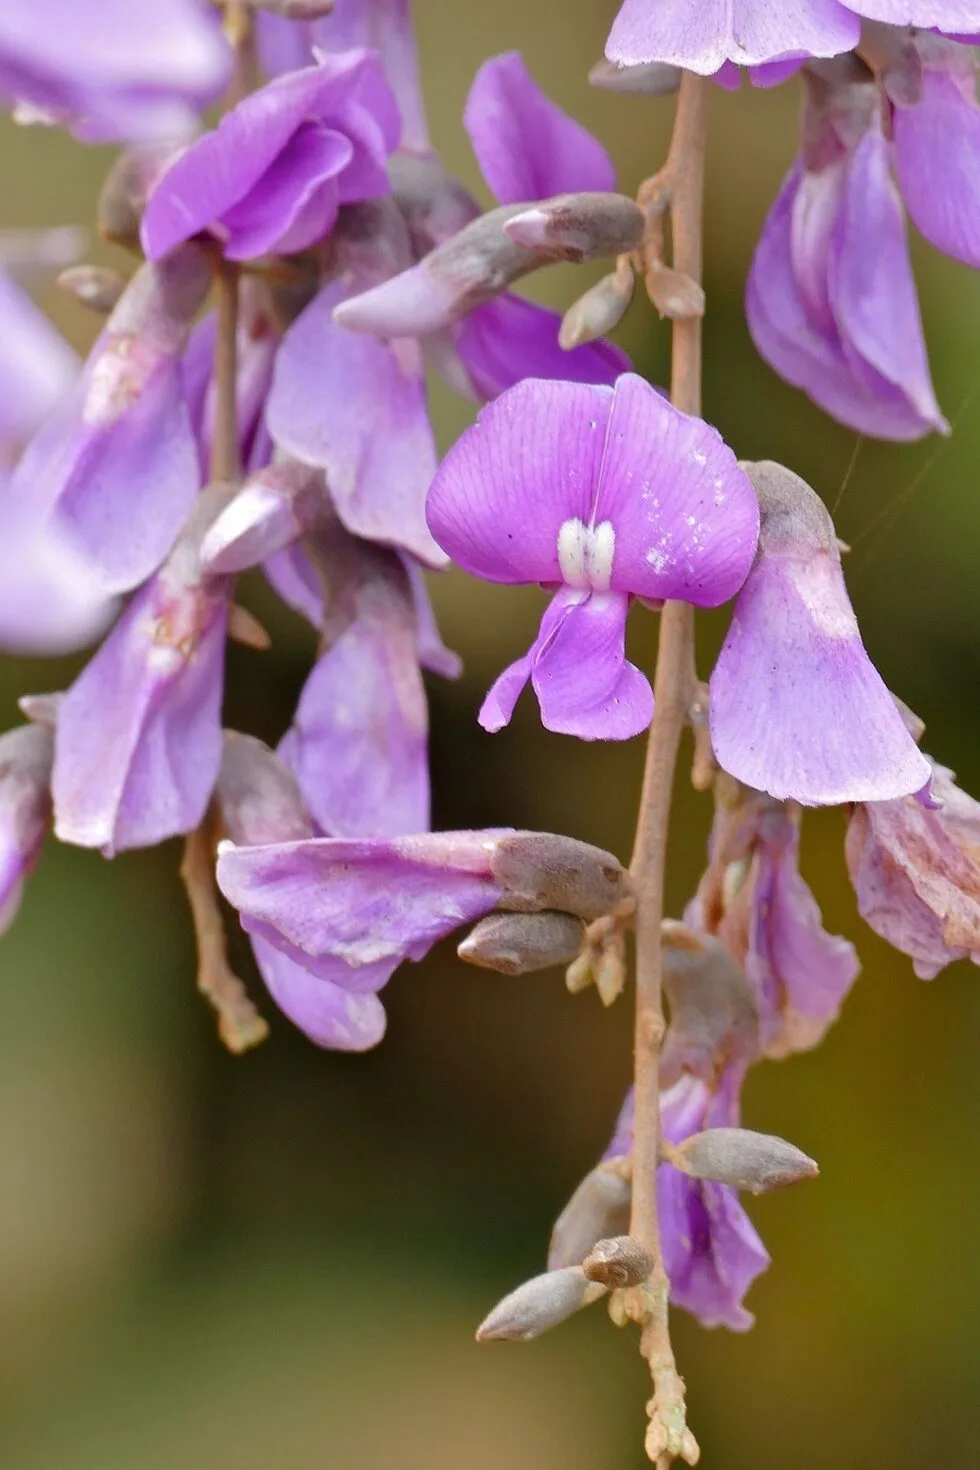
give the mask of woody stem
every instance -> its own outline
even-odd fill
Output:
[[[669,814],[679,744],[695,689],[693,607],[675,601],[665,605],[661,617],[655,688],[655,713],[650,733],[631,871],[637,896],[635,924],[636,938],[635,1105],[631,1235],[646,1248],[654,1262],[641,1348],[650,1365],[654,1390],[647,1447],[660,1468],[679,1455],[693,1461],[698,1452],[686,1424],[683,1383],[676,1368],[670,1340],[668,1316],[669,1285],[663,1267],[655,1182],[660,1146],[660,1052],[664,1031],[661,930]],[[701,282],[704,177],[707,123],[707,85],[704,79],[686,72],[682,79],[671,146],[662,179],[667,188],[674,269]],[[689,414],[701,412],[701,319],[692,317],[672,322],[672,403]]]

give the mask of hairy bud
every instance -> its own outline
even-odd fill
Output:
[[[229,574],[245,570],[260,563],[291,544],[310,529],[325,498],[322,470],[296,461],[286,461],[268,466],[250,479],[216,520],[205,535],[201,548],[201,565],[212,574]]]
[[[584,927],[581,920],[565,913],[547,911],[533,914],[493,914],[480,921],[456,949],[460,958],[474,965],[508,975],[521,975],[567,963],[579,953],[584,937]]]
[[[649,1253],[639,1242],[629,1235],[598,1240],[582,1264],[582,1268],[587,1279],[613,1289],[635,1287],[648,1280],[653,1267],[653,1260]]]
[[[666,265],[661,261],[655,260],[648,269],[645,279],[648,296],[661,318],[676,320],[694,319],[703,317],[705,310],[705,294],[703,288],[692,278]]]
[[[645,229],[645,216],[635,201],[626,196],[611,193],[588,193],[560,196],[517,214],[503,225],[506,236],[529,250],[576,263],[634,250],[641,243]]]
[[[598,1241],[621,1235],[629,1226],[632,1190],[630,1180],[617,1164],[605,1163],[597,1166],[582,1180],[555,1224],[549,1245],[548,1266],[551,1271],[583,1262]]]
[[[567,350],[604,337],[618,326],[629,307],[635,294],[636,277],[627,260],[624,271],[620,269],[604,277],[586,292],[566,311],[559,333],[559,345]]]
[[[664,1155],[672,1165],[693,1178],[715,1181],[756,1195],[818,1176],[818,1165],[794,1145],[780,1138],[739,1128],[722,1127],[707,1130],[691,1136],[678,1146],[664,1148]]]
[[[632,894],[629,875],[615,856],[591,845],[563,835],[532,832],[517,832],[499,836],[494,843],[491,858],[491,875],[502,891],[500,908],[513,912],[556,910],[590,921],[609,913]]]
[[[24,695],[18,699],[18,706],[29,722],[54,728],[56,724],[58,709],[64,697],[61,691],[35,695]]]
[[[738,1058],[749,1061],[758,1053],[758,1017],[751,989],[744,972],[719,940],[696,933],[677,921],[665,920],[662,926],[664,953],[664,990],[670,1006],[670,1022],[661,1063],[662,1086],[668,1088],[686,1071],[705,1080],[713,1079],[720,1061]]]
[[[540,1275],[524,1283],[498,1303],[477,1330],[476,1337],[479,1342],[494,1340],[527,1341],[537,1337],[566,1320],[579,1310],[597,1300],[604,1294],[606,1287],[587,1279],[581,1266],[573,1266]]]
[[[110,168],[99,194],[97,204],[97,224],[101,237],[141,254],[140,227],[149,194],[175,151],[170,145],[141,145],[121,152]]]
[[[56,280],[58,286],[76,299],[79,303],[100,314],[108,314],[116,307],[126,285],[126,280],[121,273],[111,268],[85,264],[70,267],[60,273]]]

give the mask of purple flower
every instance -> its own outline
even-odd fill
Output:
[[[688,1177],[666,1162],[658,1168],[656,1181],[663,1259],[672,1303],[694,1314],[705,1327],[725,1326],[743,1332],[755,1321],[741,1303],[751,1284],[770,1265],[770,1258],[732,1187]],[[739,1095],[743,1073],[738,1068],[728,1067],[715,1088],[687,1073],[661,1095],[661,1126],[664,1139],[675,1145],[708,1128],[739,1125]],[[605,1159],[628,1158],[633,1146],[633,1093],[629,1093]]]
[[[772,367],[833,417],[865,434],[908,441],[946,427],[931,382],[899,191],[890,174],[890,146],[883,131],[882,105],[872,80],[854,80],[850,59],[810,79],[806,150],[785,181],[763,231],[746,288],[748,321],[757,350]]]
[[[928,806],[912,797],[857,805],[851,814],[846,841],[847,866],[857,895],[859,912],[872,929],[897,949],[911,957],[916,975],[930,980],[952,961],[968,958],[980,965],[980,804],[956,786],[952,771],[933,765],[932,797],[943,805]]]
[[[424,499],[437,467],[436,450],[427,411],[424,369],[419,343],[407,337],[384,343],[334,324],[333,311],[356,287],[385,276],[391,256],[401,264],[411,257],[406,226],[390,200],[380,217],[372,210],[366,221],[366,237],[340,225],[337,242],[346,268],[342,277],[327,284],[287,331],[278,355],[265,418],[274,441],[289,456],[325,470],[332,500],[345,526],[354,534],[408,551],[434,566],[445,562],[425,523]]]
[[[421,960],[436,941],[466,923],[481,918],[499,904],[516,911],[558,910],[591,919],[611,910],[628,893],[628,877],[614,856],[569,838],[537,833],[493,831],[444,833],[375,840],[316,839],[258,846],[221,846],[216,873],[220,889],[241,915],[243,927],[316,975],[359,993],[377,993],[404,959]]]
[[[855,48],[860,36],[860,22],[850,9],[834,0],[624,0],[606,44],[606,57],[622,66],[656,61],[679,66],[708,76],[729,62],[747,66],[800,55],[832,56]]]
[[[530,652],[501,675],[486,698],[479,721],[492,731],[508,723],[522,688],[531,679],[546,728],[587,738],[629,738],[650,724],[653,700],[647,679],[625,659],[624,636],[630,595],[652,600],[682,599],[703,607],[716,606],[734,595],[748,571],[756,544],[758,508],[751,487],[718,434],[700,420],[683,415],[637,376],[621,376],[615,389],[527,379],[484,410],[446,457],[430,491],[426,511],[435,538],[462,568],[486,580],[515,584],[536,582],[558,588]]]
[[[888,799],[921,790],[930,779],[930,768],[915,745],[892,698],[865,651],[846,590],[832,521],[819,497],[803,481],[779,465],[762,463],[746,466],[759,497],[762,523],[757,557],[736,602],[730,629],[710,681],[710,725],[712,742],[720,766],[743,783],[779,799],[817,805]]]
[[[224,650],[231,579],[204,575],[199,562],[200,539],[229,493],[223,486],[201,494],[187,526],[163,568],[137,593],[108,638],[65,695],[58,714],[53,781],[56,835],[63,841],[101,849],[107,857],[128,848],[153,845],[173,835],[191,831],[202,821],[218,772],[221,748],[220,708],[222,695]]]
[[[200,0],[78,0],[5,0],[0,12],[0,94],[30,106],[32,118],[70,121],[77,136],[91,140],[136,139],[187,134],[196,122],[198,112],[215,98],[229,77],[231,54],[216,17]]]
[[[308,808],[321,830],[340,837],[385,836],[427,831],[429,825],[428,712],[419,664],[433,652],[423,645],[413,589],[405,569],[394,553],[357,541],[338,526],[320,525],[307,545],[315,548],[316,564],[324,567],[329,596],[322,628],[321,654],[303,689],[291,728],[280,749],[283,757],[296,773]]]
[[[239,844],[265,844],[300,840],[313,836],[312,823],[307,815],[295,776],[262,742],[237,732],[224,731],[221,765],[215,793],[222,820],[231,840]],[[361,1051],[377,1045],[384,1033],[386,1020],[383,1005],[375,994],[358,994],[315,975],[258,935],[252,937],[253,952],[262,978],[280,1009],[316,1044],[333,1049]]]
[[[709,850],[710,862],[684,920],[693,929],[717,936],[744,970],[756,994],[762,1051],[774,1058],[817,1045],[833,1022],[860,969],[855,949],[846,939],[826,933],[817,901],[799,871],[800,808],[779,802],[720,777],[716,792],[716,812]]]
[[[204,229],[220,240],[228,259],[244,260],[272,252],[296,254],[328,236],[341,205],[389,193],[386,158],[397,142],[399,123],[396,106],[375,54],[357,49],[281,77],[243,100],[222,119],[217,129],[194,142],[163,174],[150,196],[141,230],[145,254],[155,260]]]
[[[402,122],[400,148],[420,153],[428,151],[429,141],[421,91],[409,0],[337,0],[331,14],[313,22],[299,23],[268,15],[257,15],[260,49],[267,72],[272,76],[308,64],[315,48],[319,52],[340,52],[356,47],[370,47],[379,52],[386,75],[396,99]]]
[[[434,358],[453,386],[484,402],[529,375],[611,384],[630,364],[614,345],[596,341],[565,352],[558,344],[559,315],[503,292],[503,281],[483,281],[478,291],[460,292],[459,283],[439,283],[425,261],[337,307],[335,320],[352,330],[386,336],[430,332]],[[604,192],[615,188],[615,167],[600,143],[539,90],[516,51],[487,60],[476,75],[464,112],[464,122],[485,180],[500,203],[533,202],[555,195],[587,191]],[[433,163],[403,171],[399,196],[404,196],[409,225],[419,254],[437,248],[479,217],[479,207]],[[484,273],[484,264],[475,257],[458,267]],[[411,325],[423,306],[433,324]]]
[[[911,25],[937,29],[949,34],[974,30],[980,23],[980,7],[975,0],[847,0],[846,4],[833,0],[624,0],[605,47],[608,59],[624,67],[654,62],[670,64],[710,76],[728,63],[749,66],[803,56],[830,57],[855,49],[861,36],[860,16],[898,26]]]
[[[170,549],[200,485],[200,467],[185,394],[181,355],[194,315],[208,291],[211,275],[206,255],[198,245],[189,245],[161,264],[144,264],[126,289],[89,357],[81,381],[28,445],[13,475],[9,498],[13,505],[27,507],[36,522],[48,521],[52,535],[75,548],[106,595],[133,589],[157,568]]]
[[[54,740],[53,731],[44,724],[30,724],[15,728],[0,736],[0,933],[11,925],[19,907],[24,881],[35,865],[51,820],[50,783]]]
[[[975,60],[971,51],[928,35],[918,35],[908,44],[914,74],[911,87],[895,97],[892,113],[893,159],[897,180],[910,217],[926,239],[948,255],[980,269],[980,108],[977,103]],[[980,17],[980,7],[973,8]]]

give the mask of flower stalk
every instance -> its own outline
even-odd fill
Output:
[[[663,1470],[679,1457],[694,1465],[700,1452],[687,1425],[683,1382],[677,1370],[670,1339],[668,1312],[669,1285],[663,1268],[655,1181],[660,1152],[660,1051],[665,1029],[662,994],[661,923],[664,911],[664,879],[671,798],[680,740],[695,693],[693,607],[683,602],[668,602],[662,611],[655,688],[655,713],[650,733],[631,872],[636,890],[636,966],[634,1179],[649,1183],[633,1190],[630,1234],[649,1254],[654,1264],[644,1295],[644,1321],[641,1350],[649,1363],[654,1387],[646,1445],[649,1457]],[[670,152],[659,182],[666,197],[671,225],[673,268],[699,284],[702,272],[702,233],[708,97],[705,79],[686,72],[682,79]],[[701,316],[672,320],[671,400],[684,413],[699,414],[701,403]]]

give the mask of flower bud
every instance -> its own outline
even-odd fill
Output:
[[[56,723],[58,708],[64,696],[60,691],[45,694],[21,696],[18,700],[18,706],[26,719],[33,723],[47,726],[53,729]]]
[[[677,921],[665,920],[662,926],[664,969],[664,991],[670,1007],[670,1021],[661,1062],[662,1087],[670,1088],[685,1071],[704,1080],[712,1080],[720,1062],[737,1058],[749,1061],[758,1053],[758,1016],[750,986],[745,973],[719,940],[697,933]]]
[[[309,530],[326,497],[322,471],[296,461],[289,460],[267,466],[248,481],[208,530],[201,545],[201,567],[210,574],[229,574],[245,570],[260,563],[289,546]]]
[[[780,1138],[734,1127],[719,1127],[695,1134],[664,1154],[671,1164],[692,1178],[713,1181],[755,1194],[786,1186],[819,1175],[818,1165],[794,1145]]]
[[[75,298],[79,303],[100,314],[108,314],[116,307],[127,282],[121,273],[111,268],[87,264],[70,267],[60,273],[56,280],[57,285]]]
[[[679,89],[681,73],[679,68],[663,63],[654,62],[629,66],[620,66],[603,58],[589,70],[588,79],[592,85],[604,90],[619,92],[638,93],[654,96],[669,95]]]
[[[653,1260],[649,1253],[639,1242],[628,1235],[598,1240],[582,1264],[582,1268],[587,1279],[612,1289],[637,1287],[649,1278],[653,1267]]]
[[[388,166],[395,201],[406,221],[416,254],[421,256],[457,234],[480,215],[479,207],[465,188],[444,169],[437,159],[431,156],[399,151],[390,157]]]
[[[479,922],[457,949],[460,958],[474,965],[508,975],[522,975],[567,963],[579,953],[584,937],[584,927],[581,920],[564,913],[546,911],[532,914],[503,913],[490,915]]]
[[[641,243],[645,230],[645,216],[635,201],[626,196],[611,193],[585,193],[561,196],[519,213],[504,223],[503,230],[508,237],[526,249],[558,259],[565,259],[576,263],[633,250]]]
[[[172,145],[141,145],[121,152],[110,168],[99,194],[97,204],[97,220],[99,232],[104,238],[141,254],[140,225],[149,194],[174,153]]]
[[[548,1256],[549,1271],[580,1263],[588,1256],[597,1242],[622,1234],[629,1226],[632,1190],[630,1181],[617,1165],[606,1163],[597,1166],[582,1180],[556,1222],[552,1232]]]
[[[559,333],[559,345],[566,350],[602,338],[617,327],[631,304],[635,291],[636,278],[628,262],[625,272],[618,270],[604,277],[580,297],[565,313]]]
[[[477,1330],[476,1339],[481,1342],[492,1340],[526,1341],[537,1337],[566,1320],[580,1309],[600,1298],[607,1288],[589,1281],[580,1266],[572,1266],[540,1275],[524,1283],[499,1302]]]
[[[649,299],[662,318],[673,320],[683,320],[703,317],[705,310],[705,294],[703,289],[695,280],[658,260],[653,262],[646,274],[645,281]]]
[[[503,890],[499,907],[514,912],[557,910],[590,921],[609,913],[631,894],[630,876],[613,855],[591,845],[563,835],[533,832],[515,832],[499,835],[492,845],[490,866],[493,880]]]

